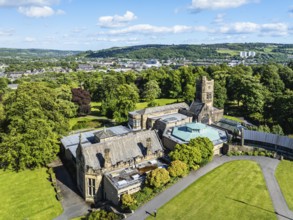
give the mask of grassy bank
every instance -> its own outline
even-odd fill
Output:
[[[233,220],[238,219],[276,219],[276,217],[269,193],[267,189],[262,172],[257,163],[250,161],[235,161],[227,163],[212,171],[195,182],[173,199],[158,210],[157,215],[157,219],[168,220],[172,219],[176,220],[181,219],[188,220],[199,219],[203,220],[220,219],[229,219]],[[147,219],[151,219],[154,217],[150,217]]]
[[[61,203],[56,200],[54,188],[52,187],[51,182],[47,179],[49,176],[46,172],[46,168],[40,168],[35,170],[26,170],[18,173],[10,171],[0,171],[0,202],[1,206],[0,211],[0,219],[6,220],[9,219],[15,219],[46,220],[52,219],[56,217],[62,213],[62,208]]]

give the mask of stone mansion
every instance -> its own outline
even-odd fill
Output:
[[[191,138],[195,138],[200,136],[209,138],[213,143],[215,147],[214,154],[220,154],[223,143],[227,142],[227,133],[208,125],[219,120],[223,117],[223,110],[216,109],[213,104],[214,81],[203,77],[197,83],[196,87],[197,91],[195,101],[189,106],[185,103],[178,103],[162,106],[146,108],[145,109],[129,112],[129,116],[128,127],[118,126],[85,132],[68,136],[61,139],[62,147],[61,149],[65,159],[74,167],[75,176],[78,188],[86,202],[95,203],[104,200],[109,200],[115,204],[119,204],[120,198],[122,194],[127,193],[131,194],[140,190],[144,181],[147,172],[158,167],[162,167],[167,166],[159,159],[163,156],[165,150],[172,150],[177,143],[188,143]]]

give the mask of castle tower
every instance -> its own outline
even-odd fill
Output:
[[[213,107],[214,86],[214,80],[207,80],[206,76],[203,76],[202,79],[197,80],[196,87],[196,102],[198,102],[205,103],[209,108]]]

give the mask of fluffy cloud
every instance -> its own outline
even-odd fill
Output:
[[[55,10],[51,7],[50,6],[59,2],[59,0],[0,0],[0,7],[13,7],[17,8],[18,12],[26,16],[39,18],[40,17],[46,17],[54,15],[59,15],[64,14],[66,13],[62,10]]]
[[[20,7],[18,8],[18,12],[26,16],[31,17],[39,18],[42,17],[47,17],[51,16],[55,14],[64,14],[65,12],[61,10],[56,10],[56,11],[51,8],[52,7],[46,6],[31,6],[29,7]]]
[[[99,23],[97,24],[102,27],[109,28],[122,27],[126,25],[130,22],[136,19],[138,19],[137,18],[134,13],[130,11],[126,11],[126,12],[124,15],[120,16],[121,15],[107,16],[103,16],[98,19]]]
[[[222,25],[224,26],[220,27],[220,32],[222,33],[237,34],[250,33],[257,32],[259,29],[259,25],[255,23],[249,22],[235,22],[237,23]]]
[[[258,33],[262,35],[280,36],[287,35],[288,33],[288,26],[284,23],[275,23],[259,24],[251,22],[235,22],[237,23],[223,25],[219,28],[219,32],[225,34],[241,34]]]
[[[94,38],[93,41],[97,41],[108,42],[136,42],[140,39],[136,38],[111,38],[105,37],[107,38],[103,37],[105,38],[98,37],[100,38]]]
[[[132,33],[141,34],[169,34],[167,33],[173,34],[189,32],[196,31],[203,32],[207,31],[207,27],[203,26],[197,26],[197,27],[181,25],[177,25],[169,27],[165,26],[156,26],[148,24],[138,24],[140,25],[135,25],[127,27],[127,28],[115,30],[112,30],[108,32],[103,32],[103,34],[118,35],[128,34]]]
[[[36,38],[31,37],[27,37],[23,40],[26,42],[27,42],[31,43],[36,42]]]
[[[221,9],[234,8],[239,7],[252,1],[250,0],[192,0],[191,10],[192,9],[196,10],[213,9]]]
[[[0,7],[11,7],[28,6],[46,6],[54,4],[56,4],[60,1],[56,0],[0,0]]]
[[[265,24],[261,25],[261,31],[262,33],[267,34],[274,36],[284,36],[288,34],[288,26],[286,24],[282,23],[268,23],[270,24]]]

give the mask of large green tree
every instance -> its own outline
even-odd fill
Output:
[[[154,170],[153,170],[147,174],[146,183],[150,186],[155,188],[159,188],[163,186],[170,181],[170,178],[169,173],[166,169],[162,168],[158,168]]]
[[[0,164],[4,167],[11,167],[17,170],[27,168],[32,168],[45,165],[53,159],[55,158],[59,150],[58,138],[68,130],[68,120],[66,117],[66,112],[72,111],[63,108],[69,108],[73,105],[69,100],[60,99],[60,91],[58,92],[54,89],[48,87],[41,83],[26,83],[21,85],[20,85],[16,92],[10,93],[6,100],[3,102],[5,115],[3,126],[5,132],[1,134],[0,155]]]
[[[292,108],[293,110],[293,91],[291,90],[286,90],[284,94],[281,94],[277,97],[276,98],[273,105],[273,115],[278,124],[281,125],[284,130],[285,133],[293,133],[293,113]]]
[[[183,162],[179,160],[175,160],[174,162],[173,160],[168,168],[169,173],[171,177],[181,177],[186,176],[189,172],[189,168],[186,163]]]
[[[153,80],[149,81],[145,84],[143,95],[145,99],[145,101],[150,102],[154,101],[157,97],[158,98],[161,92],[161,90],[157,81]]]
[[[198,137],[194,139],[191,139],[188,146],[199,149],[200,153],[201,151],[201,156],[202,160],[201,163],[206,163],[212,160],[214,151],[213,153],[214,146],[213,144],[208,138],[204,137]]]
[[[139,98],[138,91],[137,87],[133,84],[127,85],[129,84],[122,84],[112,90],[111,94],[106,95],[106,99],[103,100],[102,105],[102,110],[107,116],[115,119],[115,121],[120,122],[126,121],[128,116],[128,112],[129,112],[135,109],[136,103],[138,102]]]
[[[202,155],[200,149],[195,147],[190,146],[186,144],[182,144],[182,145],[177,144],[175,147],[174,151],[170,152],[169,156],[170,156],[172,160],[179,160],[187,164],[189,168],[190,169],[197,170],[202,161]]]

